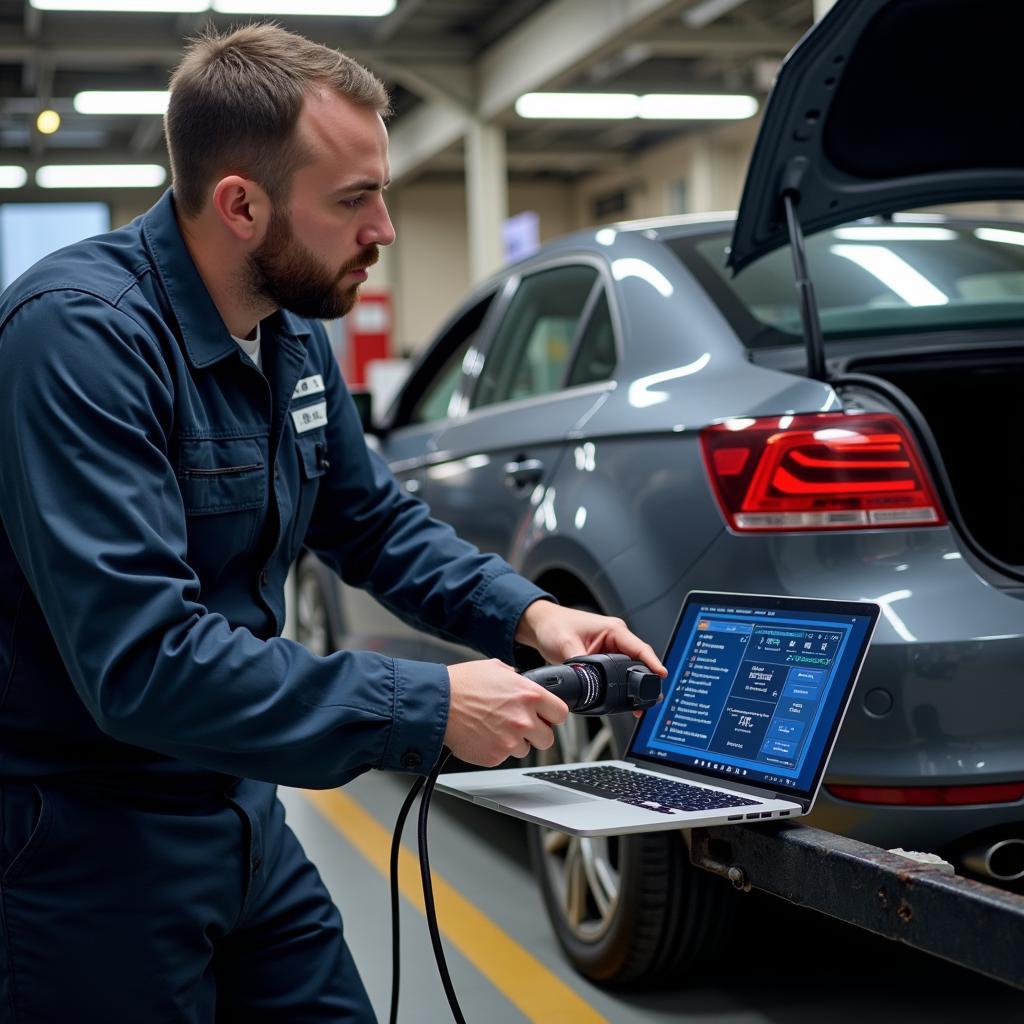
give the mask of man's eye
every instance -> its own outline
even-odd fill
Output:
[[[343,205],[349,208],[357,208],[363,204],[365,198],[362,194],[354,198],[343,200]]]

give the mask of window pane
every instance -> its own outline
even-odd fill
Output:
[[[614,332],[606,294],[602,291],[585,328],[579,344],[575,362],[568,382],[569,386],[602,381],[609,379],[616,365],[616,352]]]
[[[490,348],[473,401],[474,407],[554,392],[562,385],[577,325],[597,275],[596,269],[585,266],[572,266],[543,271],[525,279],[517,291]]]
[[[110,210],[105,203],[11,203],[0,206],[0,288],[5,288],[36,262],[53,251],[90,236],[106,232],[110,229]]]
[[[427,423],[446,418],[453,414],[451,403],[458,383],[461,377],[463,364],[473,339],[471,336],[448,359],[435,379],[417,401],[410,418],[412,423]]]
[[[866,336],[901,332],[1019,324],[1024,322],[1024,230],[1014,225],[906,220],[890,222],[858,222],[823,231],[806,238],[807,260],[825,338]],[[748,347],[804,343],[789,246],[766,254],[734,277],[725,267],[728,235],[693,242],[689,239],[670,240],[667,245],[695,271]]]
[[[463,314],[431,347],[425,363],[421,365],[401,400],[397,422],[421,424],[461,415],[465,412],[465,402],[459,392],[459,385],[464,372],[471,377],[479,373],[482,357],[474,344],[496,294],[492,292]]]

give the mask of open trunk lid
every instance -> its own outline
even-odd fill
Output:
[[[728,262],[736,273],[762,255],[790,242],[783,197],[790,196],[802,231],[807,234],[857,218],[942,203],[1024,196],[1024,108],[1021,104],[1017,69],[1024,30],[1024,3],[1014,0],[842,0],[806,35],[782,65],[768,103],[747,176]]]

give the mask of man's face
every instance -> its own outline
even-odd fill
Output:
[[[381,192],[389,179],[386,132],[379,116],[326,90],[306,100],[296,129],[314,159],[294,172],[289,200],[274,208],[264,239],[248,258],[247,285],[255,294],[281,308],[309,318],[333,319],[348,313],[356,302],[359,285],[367,278],[367,268],[379,259],[379,246],[392,244],[395,236]]]

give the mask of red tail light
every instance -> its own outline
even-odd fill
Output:
[[[1024,781],[1011,783],[949,786],[887,787],[827,785],[826,789],[836,798],[851,802],[906,806],[955,806],[1018,802],[1024,798]]]
[[[942,525],[946,520],[916,446],[905,425],[894,415],[829,413],[732,420],[706,428],[701,437],[706,468],[727,523],[736,531],[852,529]]]

